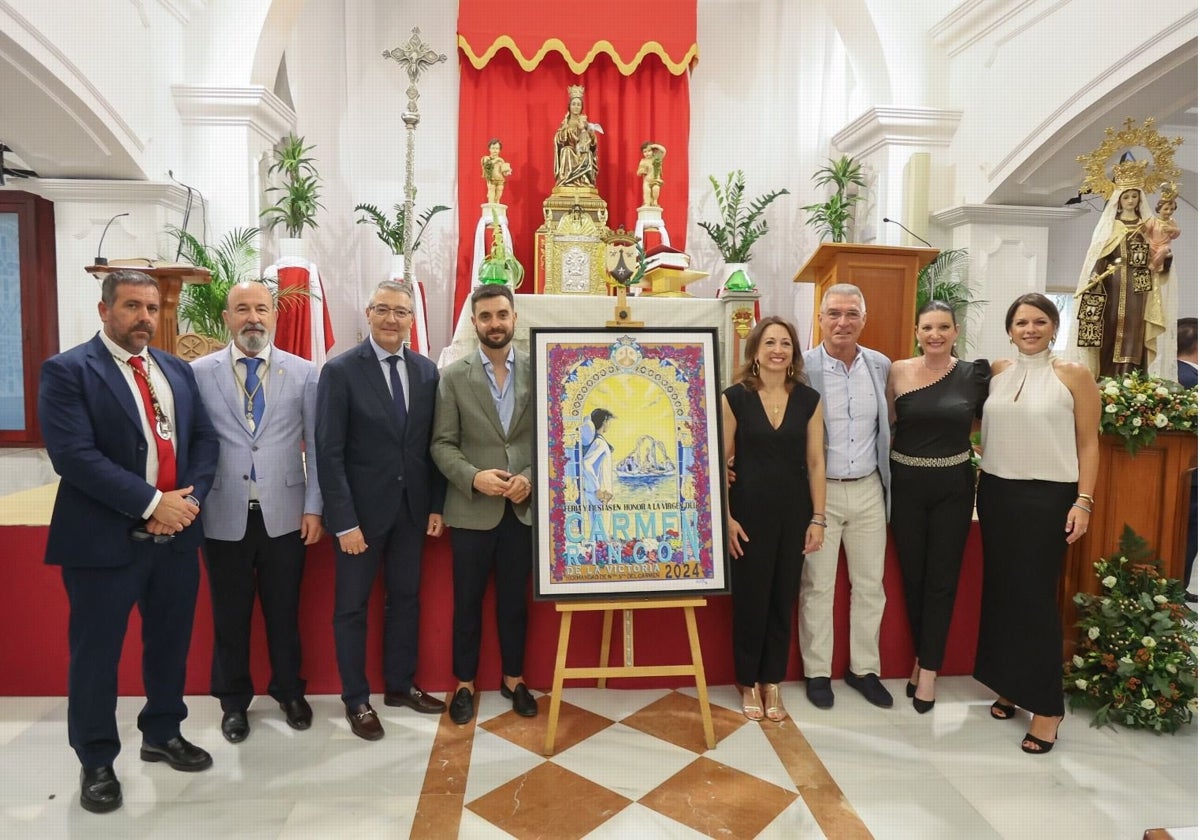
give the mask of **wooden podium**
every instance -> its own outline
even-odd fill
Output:
[[[1074,653],[1078,630],[1074,627],[1077,617],[1073,599],[1077,592],[1099,593],[1100,587],[1093,564],[1117,551],[1122,531],[1126,523],[1147,542],[1155,557],[1162,560],[1165,576],[1182,579],[1185,566],[1186,538],[1190,508],[1191,471],[1197,467],[1197,436],[1189,432],[1161,432],[1153,443],[1130,457],[1120,436],[1100,434],[1100,464],[1094,495],[1096,500],[1087,534],[1067,549],[1059,595],[1064,634],[1064,659]]]
[[[212,282],[209,270],[195,265],[174,263],[160,263],[144,258],[137,259],[114,260],[102,265],[91,265],[86,268],[87,272],[100,278],[114,271],[125,269],[135,270],[148,275],[157,281],[160,292],[160,312],[158,325],[150,345],[177,355],[178,323],[176,315],[181,288],[184,283],[206,284]]]
[[[850,283],[861,289],[866,299],[868,316],[859,343],[895,360],[912,356],[918,272],[938,255],[939,249],[847,243],[822,243],[796,275],[795,282],[813,283],[816,288],[814,312],[828,286],[840,283]],[[812,345],[816,346],[822,339],[818,320],[814,316]]]

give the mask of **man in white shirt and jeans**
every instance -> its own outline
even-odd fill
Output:
[[[845,545],[851,590],[850,615],[850,664],[844,679],[876,707],[891,707],[894,699],[880,681],[879,632],[886,599],[883,584],[890,482],[888,455],[890,439],[885,387],[891,363],[886,356],[857,344],[866,320],[866,303],[859,287],[838,283],[824,292],[818,316],[823,344],[804,353],[805,369],[812,385],[822,396],[826,434],[826,509],[827,533],[822,549],[805,557],[800,588],[799,639],[809,701],[820,708],[832,707],[833,602],[840,546]]]

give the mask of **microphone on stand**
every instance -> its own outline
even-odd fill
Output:
[[[928,247],[933,248],[933,245],[922,237],[916,234],[901,223],[895,220],[885,217],[881,220],[885,223],[895,224],[914,238],[918,240]]]
[[[115,215],[109,220],[104,229],[97,249],[97,254],[94,265],[102,266],[108,264],[108,260],[100,255],[102,252],[103,242],[109,228],[116,219],[122,217],[129,216],[130,212],[124,212]]]

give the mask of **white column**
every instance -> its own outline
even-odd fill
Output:
[[[882,223],[885,217],[897,220],[921,235],[927,224],[925,215],[913,216],[914,208],[943,205],[947,202],[936,200],[943,193],[949,196],[949,183],[952,178],[947,151],[962,115],[959,111],[920,107],[876,106],[848,124],[831,138],[831,157],[836,158],[843,154],[851,155],[863,168],[868,184],[865,201],[858,205],[852,241],[890,245],[918,245],[899,226]],[[929,183],[911,184],[909,196],[905,191],[906,172],[914,154],[928,155]]]
[[[176,178],[201,190],[206,197],[220,197],[220,202],[207,204],[210,242],[233,227],[258,226],[258,215],[263,205],[263,179],[272,148],[277,141],[295,128],[295,111],[267,88],[255,85],[241,87],[173,85],[171,91],[184,126],[182,146],[185,162],[175,174]],[[193,226],[191,231],[199,236],[199,229]],[[264,265],[271,261],[264,256]]]

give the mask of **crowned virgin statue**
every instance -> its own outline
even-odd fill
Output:
[[[1147,162],[1127,161],[1116,164],[1113,173],[1113,188],[1094,233],[1082,267],[1076,294],[1076,315],[1069,354],[1089,367],[1095,376],[1117,377],[1138,370],[1158,377],[1175,378],[1175,311],[1178,291],[1171,262],[1163,256],[1170,231],[1160,230],[1167,221],[1154,217],[1145,184]]]
[[[595,188],[598,170],[597,155],[597,134],[604,132],[598,124],[589,122],[583,108],[584,86],[568,86],[569,105],[568,110],[554,136],[555,153],[554,170],[556,187],[570,187]]]

